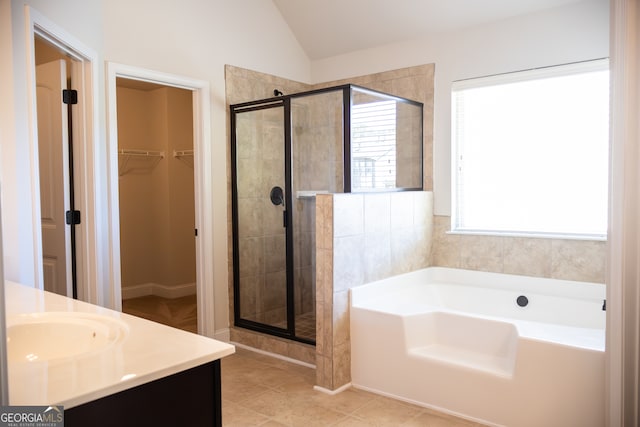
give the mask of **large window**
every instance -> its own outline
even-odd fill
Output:
[[[609,77],[607,60],[600,60],[454,82],[452,89],[452,125],[453,195],[452,230],[462,232],[523,234],[530,235],[557,235],[596,238],[605,237],[607,227]]]

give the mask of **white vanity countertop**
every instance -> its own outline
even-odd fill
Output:
[[[94,351],[70,357],[56,357],[46,361],[40,360],[8,361],[10,405],[62,405],[67,409],[192,368],[208,363],[234,353],[235,347],[229,344],[122,313],[7,281],[5,285],[6,295],[7,327],[18,324],[31,317],[36,319],[44,313],[56,315],[71,312],[81,318],[100,321],[101,316],[113,319],[118,331],[116,339]],[[73,343],[66,343],[67,348],[74,348]]]

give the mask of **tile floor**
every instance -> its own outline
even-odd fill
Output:
[[[316,372],[312,369],[246,350],[236,347],[236,354],[222,359],[222,395],[223,423],[225,427],[274,426],[329,426],[372,427],[379,426],[464,427],[482,427],[479,424],[459,419],[427,409],[352,388],[333,396],[313,390]]]
[[[313,390],[316,370],[236,347],[236,354],[222,359],[222,389],[223,427],[279,426],[302,427],[322,426],[365,427],[391,426],[419,427],[481,427],[482,425],[456,418],[420,407],[352,388],[334,396]],[[148,296],[123,301],[123,311],[138,316],[193,332],[197,331],[196,295],[189,297],[170,299]]]
[[[197,300],[196,295],[192,295],[173,299],[169,299],[151,295],[137,298],[123,300],[122,307],[123,312],[187,331],[197,333],[197,309],[196,304]]]

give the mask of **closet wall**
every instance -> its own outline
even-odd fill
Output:
[[[196,270],[195,257],[195,224],[193,158],[193,120],[191,91],[118,79],[117,87],[119,170],[121,265],[123,299],[151,294],[172,298],[195,293]],[[122,150],[147,150],[163,153],[163,157],[157,155],[143,156],[120,154]]]

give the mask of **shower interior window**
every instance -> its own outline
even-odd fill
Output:
[[[386,189],[396,188],[396,101],[375,101],[359,104],[354,104],[351,112],[352,124],[352,186],[361,190]]]

